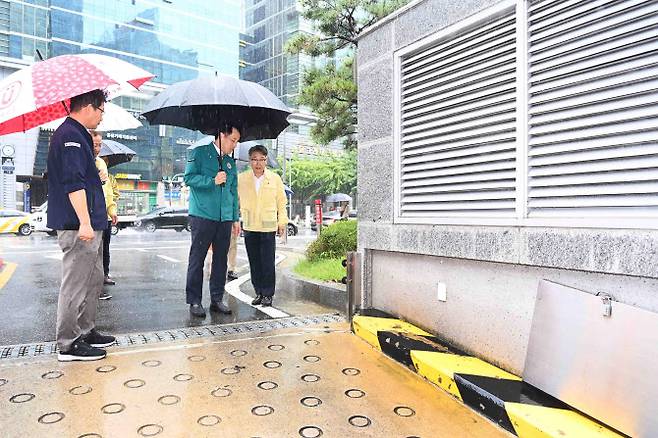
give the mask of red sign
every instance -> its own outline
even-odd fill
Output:
[[[316,201],[315,199],[315,217],[316,223],[318,226],[319,229],[322,223],[322,205],[321,200],[317,199]]]

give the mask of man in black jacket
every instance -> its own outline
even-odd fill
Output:
[[[70,117],[52,134],[48,157],[48,186],[49,206],[47,214],[47,227],[57,231],[59,244],[63,253],[62,281],[58,301],[56,337],[59,350],[58,361],[85,361],[103,359],[107,353],[101,348],[115,342],[115,337],[99,334],[95,329],[95,320],[99,295],[102,289],[103,277],[102,254],[102,232],[107,226],[107,215],[101,181],[94,161],[92,139],[88,131],[97,127],[103,116],[106,93],[98,89],[70,98]]]

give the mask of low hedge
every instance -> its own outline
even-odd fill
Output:
[[[357,247],[357,221],[351,220],[339,221],[321,230],[320,236],[308,246],[306,253],[307,259],[312,262],[322,259],[326,259],[345,258],[348,251],[356,251]]]

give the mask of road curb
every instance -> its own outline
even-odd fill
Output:
[[[471,408],[513,434],[522,438],[608,438],[624,436],[581,414],[562,402],[525,382],[520,378],[484,361],[453,348],[431,334],[404,321],[377,312],[378,316],[357,315],[351,320],[354,333],[375,348],[408,367]]]

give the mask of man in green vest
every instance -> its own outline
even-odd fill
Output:
[[[197,317],[205,317],[206,314],[202,304],[203,268],[205,258],[210,246],[213,245],[211,274],[209,282],[211,299],[210,311],[228,314],[232,311],[222,301],[226,279],[227,259],[231,233],[240,234],[237,183],[237,169],[234,159],[230,156],[240,138],[240,129],[234,124],[228,123],[220,127],[214,141],[206,145],[199,146],[190,150],[184,176],[184,182],[190,188],[189,209],[189,223],[191,227],[191,243],[187,273],[186,292],[186,301],[190,306],[190,313]]]

